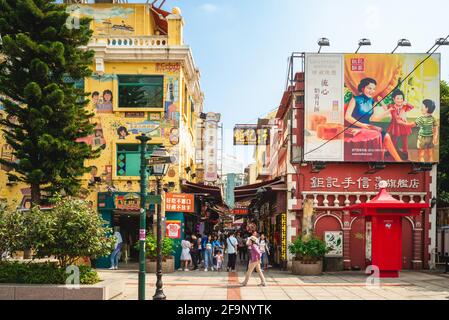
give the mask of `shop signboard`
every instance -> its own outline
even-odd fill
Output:
[[[246,207],[236,207],[232,209],[232,213],[235,215],[247,215],[248,213],[248,208]]]
[[[304,161],[398,162],[422,162],[433,163],[439,160],[438,136],[440,117],[440,54],[372,54],[305,54],[305,110]]]
[[[270,142],[270,128],[266,126],[260,127],[254,124],[239,124],[234,127],[233,135],[234,139],[234,145],[268,145]]]
[[[222,114],[209,112],[206,115],[204,135],[205,146],[203,155],[204,157],[204,163],[205,171],[204,180],[210,182],[215,182],[218,178],[218,152],[217,154],[218,146],[218,124]]]
[[[172,212],[180,212],[193,213],[195,212],[194,199],[194,195],[192,194],[182,194],[170,193],[166,193],[165,196],[165,211]]]

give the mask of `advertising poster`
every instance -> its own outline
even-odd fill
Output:
[[[306,67],[305,100],[305,147],[304,160],[311,161],[390,162],[439,162],[439,148],[440,54],[434,54],[430,57],[426,54],[306,54],[305,63]]]
[[[325,231],[324,234],[324,238],[326,245],[326,247],[330,249],[330,251],[324,256],[329,257],[342,257],[343,255],[343,232],[341,231]]]
[[[179,220],[170,220],[166,221],[166,237],[173,239],[180,239],[181,237],[181,221]]]

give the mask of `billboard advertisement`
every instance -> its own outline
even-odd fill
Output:
[[[305,54],[305,118],[304,161],[390,162],[438,162],[439,158],[440,66],[440,54],[434,54],[430,57],[426,54]]]

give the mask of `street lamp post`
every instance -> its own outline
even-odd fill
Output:
[[[146,230],[146,217],[147,175],[147,165],[146,160],[147,146],[147,142],[152,139],[143,134],[135,138],[140,141],[141,145],[141,154],[140,183],[140,219],[139,242],[139,267],[138,290],[138,300],[145,300],[145,287],[146,265],[145,252]]]
[[[156,291],[153,297],[153,300],[165,300],[166,297],[163,291],[162,272],[162,245],[163,247],[162,238],[162,213],[161,215],[162,207],[161,209],[162,203],[157,207],[157,272]],[[157,189],[157,195],[161,196],[162,192],[162,188],[161,183],[163,178],[167,172],[169,165],[168,163],[161,163],[163,164],[152,165],[151,168],[152,175],[156,177]],[[153,152],[153,156],[158,157],[167,157],[167,152],[163,146]]]

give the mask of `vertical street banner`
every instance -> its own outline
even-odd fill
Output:
[[[287,217],[286,213],[282,213],[281,216],[281,259],[282,261],[286,261],[287,259]]]
[[[415,162],[436,163],[439,159],[440,94],[440,54],[413,53],[403,54],[305,54],[305,116],[304,161],[396,162]]]
[[[205,127],[205,142],[204,155],[203,153],[204,158],[205,172],[204,180],[208,182],[215,182],[218,178],[218,156],[217,152],[218,148],[217,146],[218,138],[218,123],[220,120],[220,113],[215,113],[210,112],[206,114]]]

